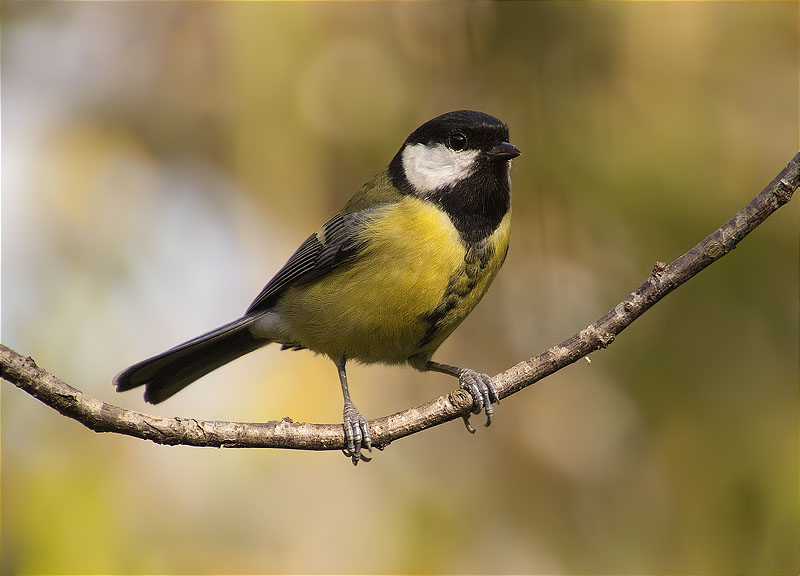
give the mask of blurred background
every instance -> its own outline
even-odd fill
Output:
[[[110,381],[120,369],[237,317],[302,240],[335,212],[364,181],[387,164],[408,133],[434,115],[458,108],[480,109],[504,119],[523,155],[514,162],[513,235],[508,261],[483,302],[437,354],[439,360],[496,373],[568,337],[609,310],[645,279],[656,260],[671,261],[723,223],[766,185],[798,150],[798,7],[796,3],[112,3],[2,3],[2,341],[87,393],[128,408],[160,415],[229,420],[341,422],[341,394],[333,363],[307,352],[258,351],[210,375],[160,406],[145,405],[140,393],[115,394]],[[340,453],[164,447],[122,436],[94,434],[6,383],[2,384],[2,573],[798,573],[798,199],[794,199],[727,256],[645,314],[610,347],[501,403],[493,426],[470,436],[457,421],[397,442],[355,470]],[[351,367],[351,392],[362,413],[374,419],[432,399],[455,388],[451,378],[401,368]]]

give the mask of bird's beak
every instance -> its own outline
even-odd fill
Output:
[[[521,151],[513,145],[508,142],[501,142],[486,153],[489,158],[493,160],[509,160],[520,155]]]

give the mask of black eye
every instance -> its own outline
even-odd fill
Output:
[[[457,151],[464,150],[467,145],[467,139],[464,133],[456,132],[451,134],[448,141],[449,147],[453,150]]]

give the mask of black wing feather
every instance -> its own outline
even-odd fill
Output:
[[[351,259],[366,246],[366,241],[361,235],[369,219],[368,213],[376,208],[371,208],[363,211],[346,214],[338,214],[321,227],[318,231],[307,238],[266,286],[248,308],[246,314],[267,310],[271,307],[275,299],[287,288],[303,284],[322,277],[335,267]]]

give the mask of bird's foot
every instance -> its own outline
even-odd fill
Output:
[[[370,435],[367,421],[360,413],[356,407],[352,402],[346,402],[343,413],[344,420],[343,426],[346,444],[346,448],[342,451],[347,457],[351,458],[353,465],[357,465],[359,461],[363,461],[367,462],[372,459],[362,453],[362,447],[372,452],[372,441]]]
[[[466,391],[472,397],[473,403],[472,414],[478,414],[483,410],[486,416],[485,427],[491,426],[492,417],[494,410],[492,404],[495,403],[499,404],[500,400],[498,392],[491,377],[486,374],[481,373],[468,369],[462,369],[459,373],[459,382],[460,388]],[[467,429],[470,433],[475,433],[475,429],[471,425],[469,421],[469,414],[462,417]]]

